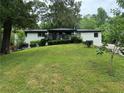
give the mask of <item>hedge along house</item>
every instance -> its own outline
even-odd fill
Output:
[[[41,29],[37,30],[25,30],[26,37],[25,42],[29,44],[30,44],[31,41],[39,40],[43,39],[47,38],[45,39],[54,40],[70,40],[73,35],[74,37],[74,35],[79,37],[83,40],[82,41],[86,42],[84,41],[92,41],[93,43],[93,45],[100,46],[102,45],[102,35],[100,30],[80,29],[63,28],[62,28],[58,28],[54,29],[50,29],[46,30]]]

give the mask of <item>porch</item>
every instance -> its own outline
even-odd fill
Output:
[[[67,29],[63,28],[59,28],[57,29],[49,29],[48,32],[47,38],[50,40],[70,40],[71,38],[74,34],[75,31],[77,31],[73,29],[69,29],[65,28]]]

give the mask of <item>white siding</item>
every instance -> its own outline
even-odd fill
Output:
[[[102,37],[101,32],[98,32],[98,37],[94,37],[94,32],[90,33],[92,32],[87,33],[89,32],[85,33],[81,33],[81,38],[83,41],[92,40],[93,41],[93,45],[100,46],[102,45]]]
[[[27,33],[27,35],[25,39],[25,42],[29,44],[30,44],[30,41],[32,41],[44,39],[44,37],[38,37],[38,33]]]

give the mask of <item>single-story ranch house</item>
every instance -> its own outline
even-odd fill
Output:
[[[93,43],[93,45],[100,46],[102,45],[102,37],[101,32],[100,30],[84,29],[78,29],[62,28],[58,28],[54,29],[47,29],[49,30],[43,29],[32,29],[34,30],[30,29],[24,30],[26,35],[26,37],[25,42],[29,44],[30,44],[31,41],[40,40],[46,38],[52,40],[60,40],[67,39],[71,39],[71,37],[75,35],[81,38],[83,42],[84,40],[84,42],[87,41],[92,41]]]

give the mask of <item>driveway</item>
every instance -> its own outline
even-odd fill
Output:
[[[115,46],[114,44],[108,44],[108,46],[106,46],[106,48],[113,51]],[[118,49],[114,52],[122,56],[124,56],[120,50],[119,51],[119,47],[116,48]]]

